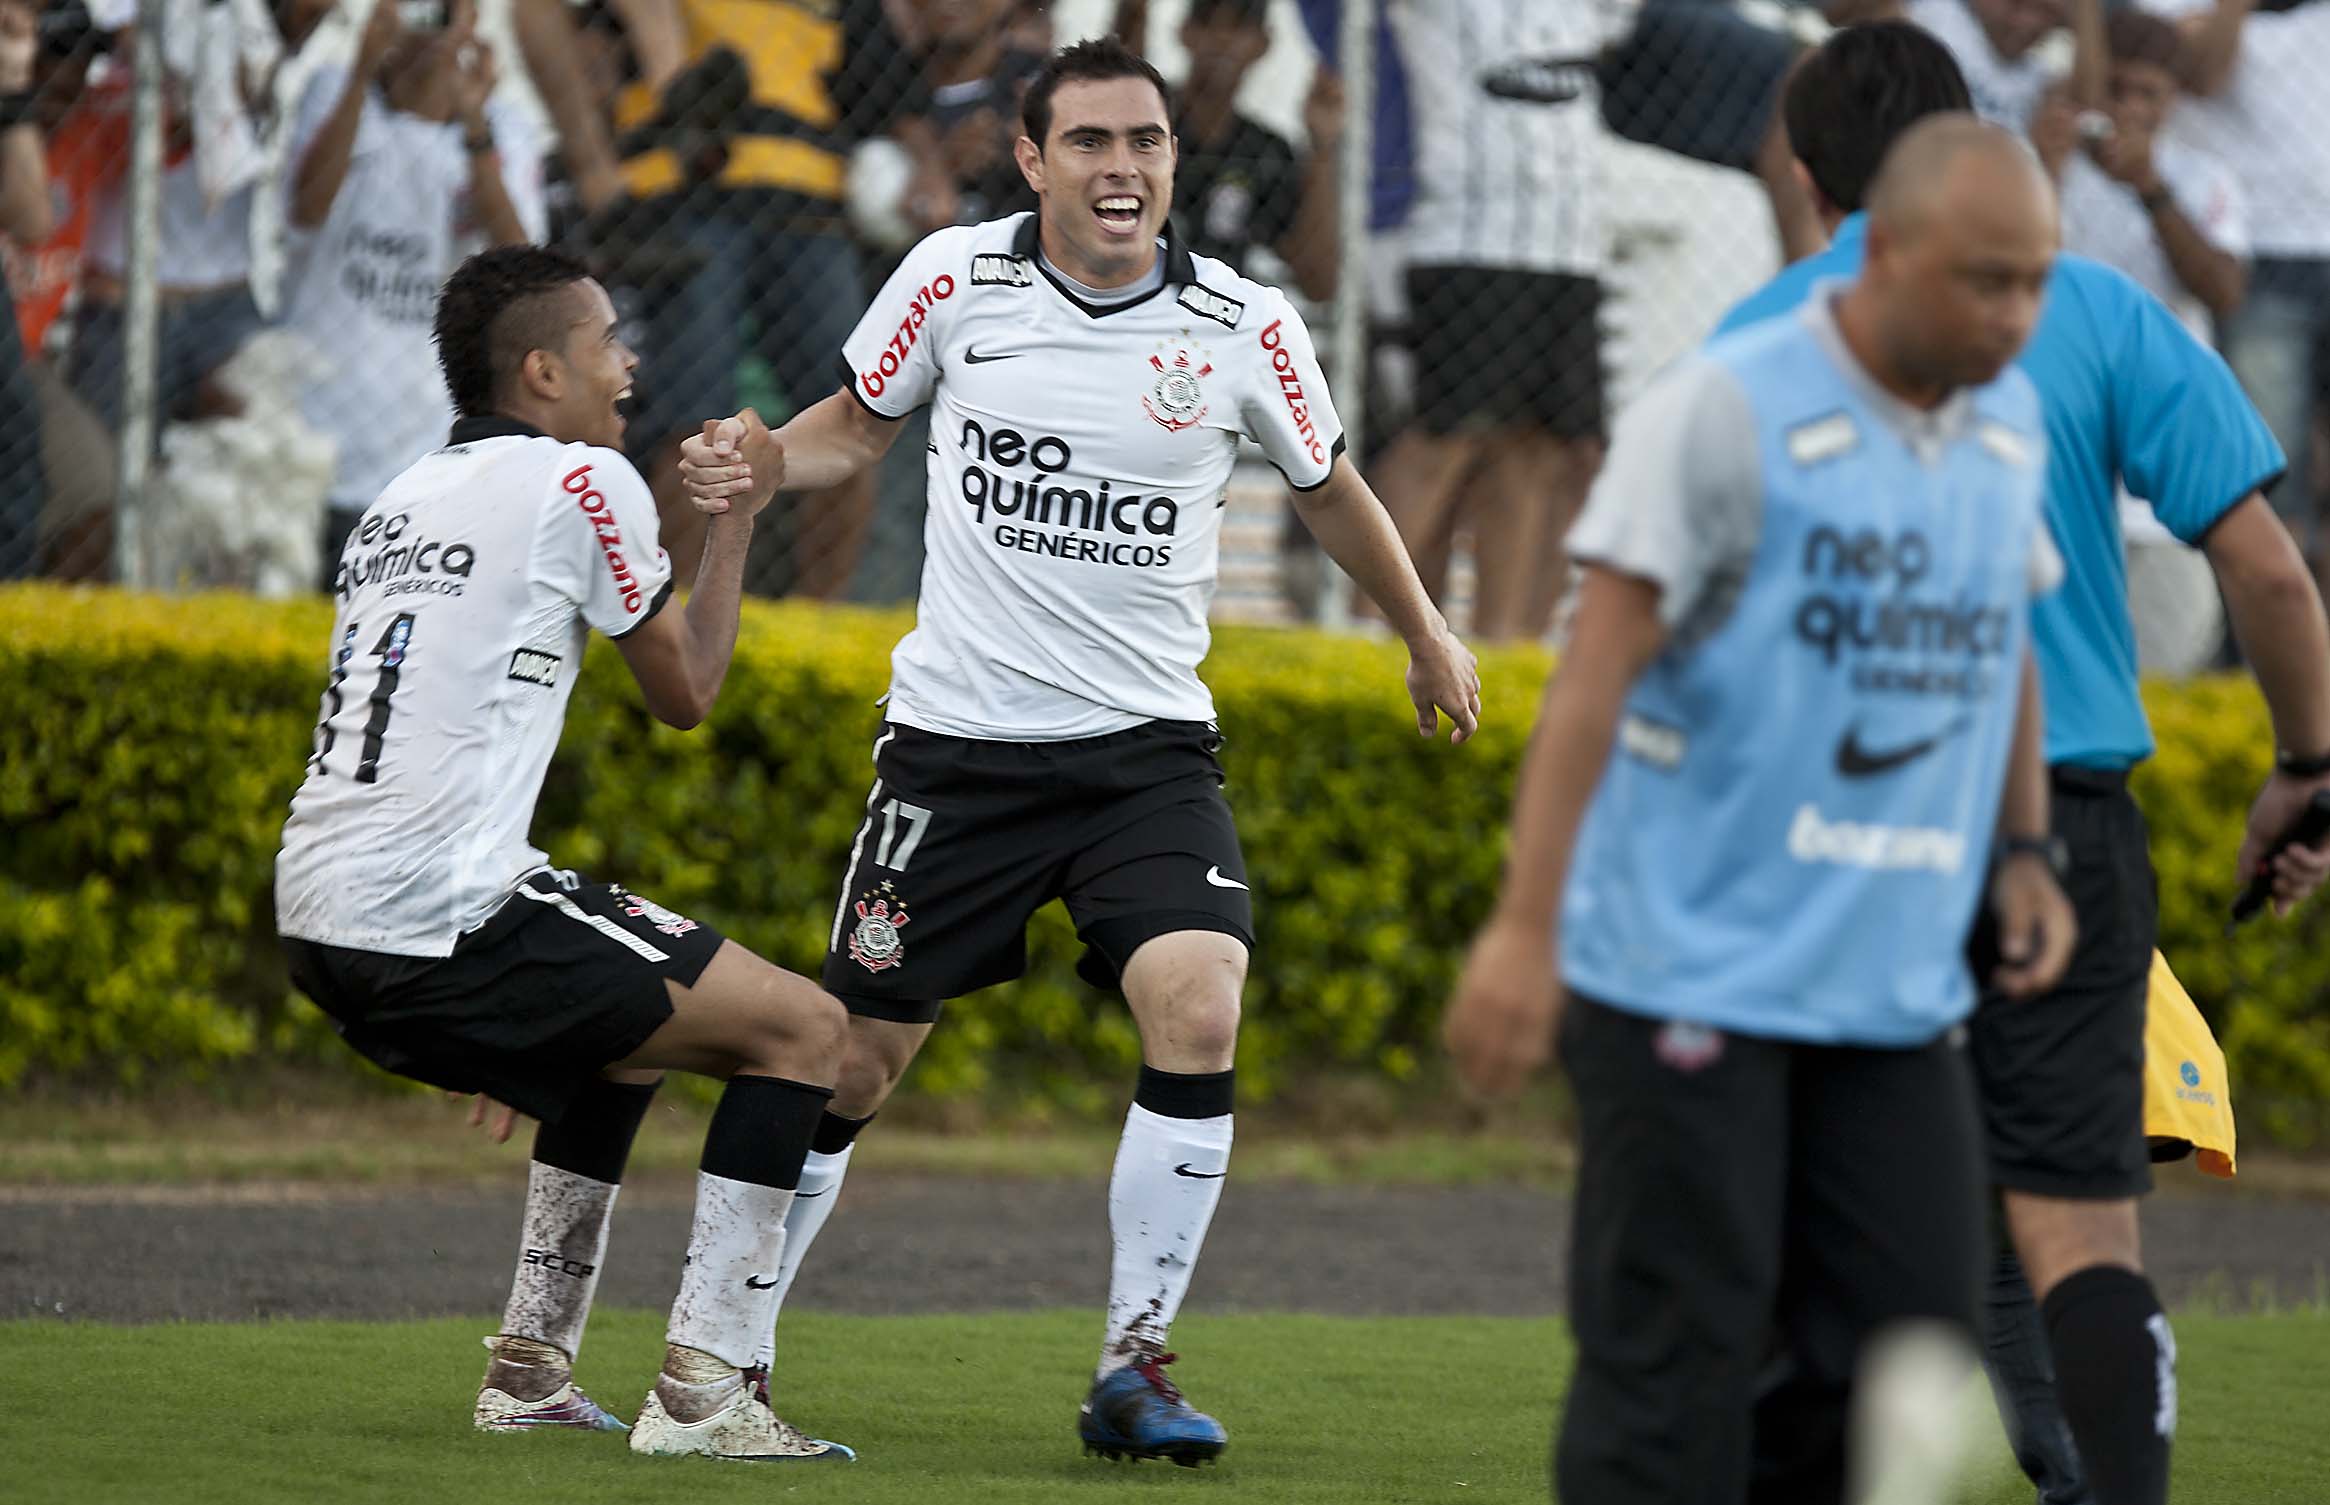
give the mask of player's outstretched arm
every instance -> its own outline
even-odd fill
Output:
[[[1410,648],[1411,664],[1407,679],[1422,736],[1434,736],[1443,711],[1452,725],[1451,742],[1461,744],[1476,733],[1482,703],[1476,657],[1455,636],[1425,590],[1385,508],[1347,457],[1337,457],[1326,481],[1311,490],[1295,492],[1296,509],[1324,550],[1377,606]]]
[[[1546,691],[1516,790],[1507,868],[1497,907],[1476,939],[1445,1019],[1443,1035],[1466,1084],[1486,1094],[1515,1091],[1550,1058],[1563,1002],[1558,969],[1558,915],[1576,833],[1611,752],[1627,693],[1666,642],[1656,584],[1591,563],[1585,567],[1571,644]]]
[[[2313,760],[2330,753],[2330,630],[2318,590],[2296,545],[2263,497],[2253,494],[2226,513],[2208,534],[2204,545],[2225,598],[2237,641],[2252,667],[2270,711],[2278,752],[2296,759]],[[2238,859],[2238,881],[2245,882],[2318,788],[2330,787],[2330,773],[2293,774],[2277,767],[2255,802]],[[2273,900],[2282,913],[2320,885],[2330,872],[2330,852],[2293,845],[2276,858]]]
[[[718,517],[710,523],[695,586],[681,611],[662,611],[616,641],[641,689],[650,714],[683,731],[697,726],[709,715],[731,662],[738,628],[745,564],[758,505]]]
[[[838,391],[771,432],[752,409],[705,426],[703,433],[684,440],[680,465],[687,492],[700,510],[715,516],[725,512],[741,498],[755,511],[779,490],[820,491],[835,486],[879,462],[893,444],[902,425],[872,413],[848,391]]]

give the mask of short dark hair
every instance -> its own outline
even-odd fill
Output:
[[[1106,81],[1121,78],[1144,78],[1156,89],[1170,116],[1172,97],[1162,76],[1153,66],[1112,35],[1080,42],[1053,52],[1027,86],[1022,104],[1023,130],[1041,149],[1052,125],[1052,97],[1058,86],[1065,82]]]
[[[467,258],[444,284],[435,314],[434,337],[452,401],[461,417],[489,415],[531,350],[563,348],[570,319],[557,293],[592,276],[587,267],[570,256],[544,246],[516,245],[491,248]]]
[[[1861,211],[1870,185],[1892,144],[1909,126],[1932,114],[1973,109],[1965,78],[1946,46],[1923,29],[1909,22],[1885,21],[1842,27],[1798,63],[1785,89],[1784,119],[1793,151],[1828,202],[1847,213]]]
[[[2181,35],[2173,24],[2154,14],[2132,9],[2114,9],[2106,17],[2106,33],[2108,53],[2111,60],[2152,64],[2182,78],[2185,54]]]

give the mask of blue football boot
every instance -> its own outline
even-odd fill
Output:
[[[1189,1468],[1217,1459],[1226,1445],[1226,1432],[1219,1422],[1190,1406],[1175,1385],[1161,1371],[1178,1358],[1176,1354],[1149,1355],[1096,1381],[1079,1417],[1079,1433],[1087,1451],[1112,1459],[1166,1459]]]

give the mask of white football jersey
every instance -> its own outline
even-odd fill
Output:
[[[1155,719],[1210,721],[1214,705],[1196,670],[1208,651],[1222,509],[1240,438],[1250,437],[1298,490],[1323,485],[1342,449],[1342,434],[1306,329],[1283,295],[1165,238],[1164,284],[1152,295],[1104,308],[1083,301],[1039,260],[1037,219],[1032,212],[981,225],[939,230],[910,251],[844,346],[845,382],[858,401],[886,420],[932,405],[925,557],[916,627],[894,651],[890,718],[934,733],[988,740],[1045,741],[1101,735]]]
[[[671,571],[648,486],[616,451],[560,442],[507,419],[469,419],[455,425],[451,442],[399,474],[365,513],[342,549],[328,681],[306,778],[293,800],[275,875],[278,929],[284,936],[398,956],[442,957],[501,904],[522,877],[547,865],[528,832],[591,627],[618,638],[652,617],[670,596]]]

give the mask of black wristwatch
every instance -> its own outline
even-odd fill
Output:
[[[2061,837],[2051,834],[2044,836],[2017,835],[2001,838],[1995,848],[1994,861],[2002,865],[2009,858],[2022,855],[2037,856],[2045,862],[2059,883],[2067,882],[2071,867],[2068,845]]]
[[[488,154],[497,150],[496,139],[489,133],[465,134],[464,145],[468,154],[473,156]]]
[[[2161,208],[2172,205],[2174,201],[2173,195],[2167,187],[2162,186],[2139,195],[2138,200],[2141,207],[2149,214],[2157,214]]]
[[[27,92],[11,94],[0,94],[0,129],[6,129],[22,124],[33,123],[33,93]]]
[[[2278,754],[2276,766],[2279,772],[2294,778],[2314,778],[2330,773],[2330,752],[2306,757],[2284,750]]]

